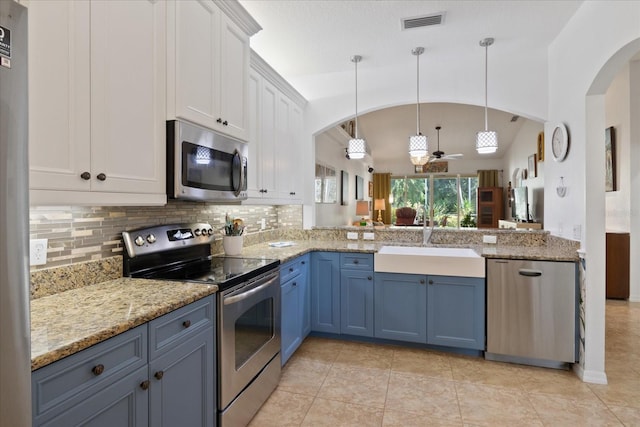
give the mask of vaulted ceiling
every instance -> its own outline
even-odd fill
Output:
[[[440,137],[441,149],[447,153],[462,152],[472,157],[474,133],[483,128],[484,80],[484,50],[478,42],[485,37],[494,37],[496,41],[489,49],[489,82],[488,103],[490,108],[489,127],[499,132],[501,142],[508,144],[524,118],[544,120],[546,107],[547,69],[547,48],[583,2],[574,0],[471,1],[459,0],[434,1],[340,0],[239,0],[264,29],[251,39],[252,48],[310,101],[354,94],[354,67],[349,58],[356,53],[364,57],[358,68],[362,106],[377,92],[398,92],[400,101],[390,108],[363,115],[359,127],[371,148],[373,157],[399,155],[399,150],[391,141],[400,141],[406,146],[407,137],[415,132],[416,62],[411,50],[419,45],[425,47],[420,66],[420,100],[425,103],[421,116],[421,131],[430,136],[432,151],[435,147],[435,125],[443,126]],[[435,13],[443,13],[442,24],[412,29],[402,29],[401,20]],[[510,122],[512,115],[522,115],[519,121]],[[534,106],[527,112],[523,106],[528,104]],[[501,146],[498,158],[506,147]]]

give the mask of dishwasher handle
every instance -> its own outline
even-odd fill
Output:
[[[538,270],[530,269],[519,269],[518,273],[522,276],[531,277],[538,277],[542,276],[542,271]]]

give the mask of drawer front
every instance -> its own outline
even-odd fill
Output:
[[[340,261],[341,269],[369,270],[373,270],[373,254],[351,253],[341,253],[340,257]]]
[[[153,360],[165,352],[177,346],[202,330],[214,325],[215,313],[215,296],[213,295],[190,304],[186,306],[160,317],[149,322],[149,359]]]
[[[38,370],[32,373],[32,396],[34,419],[38,418],[50,411],[52,415],[73,405],[87,396],[92,390],[105,387],[141,367],[147,364],[147,325],[145,324],[116,336]]]
[[[281,285],[298,276],[302,274],[305,275],[308,268],[309,262],[309,257],[306,255],[297,258],[284,264],[280,268],[280,281]]]

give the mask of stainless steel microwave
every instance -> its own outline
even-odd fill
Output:
[[[248,148],[246,143],[184,121],[173,120],[167,122],[167,194],[169,198],[215,202],[230,202],[247,200],[247,164]]]

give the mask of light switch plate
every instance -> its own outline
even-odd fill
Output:
[[[374,240],[375,237],[375,233],[371,232],[364,232],[363,235],[363,239],[366,240]]]
[[[42,265],[46,264],[47,256],[48,239],[30,239],[30,265],[33,266],[38,265]]]
[[[347,239],[352,240],[357,240],[358,238],[358,233],[356,232],[347,232]]]
[[[484,235],[483,238],[483,243],[492,244],[496,244],[497,242],[497,236],[493,235]]]

